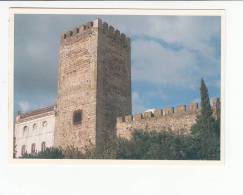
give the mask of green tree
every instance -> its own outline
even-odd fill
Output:
[[[220,159],[220,140],[219,127],[218,123],[213,117],[212,113],[213,113],[211,108],[210,103],[208,92],[208,90],[205,83],[203,79],[201,81],[200,94],[201,92],[201,111],[197,118],[196,124],[192,126],[192,130],[193,144],[192,150],[190,154],[191,158],[212,160],[216,160]]]
[[[132,134],[131,140],[127,140],[123,138],[117,138],[116,153],[116,159],[149,159],[178,160],[187,159],[187,152],[189,147],[191,143],[191,136],[187,134],[176,132],[174,132],[169,129],[166,129],[160,132],[154,131],[135,130]]]

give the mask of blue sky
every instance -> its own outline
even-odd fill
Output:
[[[200,83],[200,79],[204,78],[209,90],[210,97],[220,97],[220,60],[221,56],[220,17],[212,16],[120,16],[116,16],[72,15],[15,15],[15,22],[14,91],[14,111],[26,112],[37,108],[54,104],[56,100],[57,92],[57,79],[58,57],[60,38],[60,34],[82,24],[95,19],[98,17],[107,22],[126,34],[131,38],[132,54],[132,93],[133,113],[142,112],[151,108],[162,108],[168,106],[176,106],[180,104],[188,104],[193,101],[198,101],[200,96],[199,91]]]

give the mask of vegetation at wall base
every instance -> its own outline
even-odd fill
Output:
[[[29,154],[27,153],[23,154],[21,158],[36,159],[34,158],[39,159],[63,159],[64,157],[63,150],[61,148],[49,147],[51,148],[47,148],[43,151],[41,151],[37,153],[33,153]]]
[[[103,148],[96,149],[95,146],[87,147],[80,151],[72,145],[65,148],[46,148],[45,151],[33,154],[26,154],[21,158],[27,158],[60,159],[64,158],[73,159],[125,159],[158,160],[220,160],[220,118],[214,119],[211,107],[207,88],[203,79],[202,78],[200,87],[201,99],[201,111],[197,118],[196,122],[191,129],[191,134],[187,134],[183,129],[176,132],[169,129],[165,129],[161,132],[153,131],[135,130],[132,134],[132,138],[129,140],[120,137],[111,139],[109,141],[105,141]]]

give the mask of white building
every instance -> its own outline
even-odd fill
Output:
[[[53,146],[54,142],[55,115],[55,106],[51,106],[51,107],[42,108],[28,113],[23,114],[19,114],[16,118],[15,128],[16,146],[16,150],[17,152],[16,157],[20,157],[22,154],[27,153],[34,153],[36,152],[45,150],[46,147],[50,147]]]

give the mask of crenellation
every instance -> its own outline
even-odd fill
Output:
[[[61,33],[61,37],[62,41],[64,39],[66,39],[66,33],[62,32],[64,33]]]
[[[86,24],[86,25],[88,29],[93,27],[93,22],[91,21]]]
[[[109,36],[113,37],[114,35],[114,30],[115,30],[113,26],[110,25],[108,29],[108,32]]]
[[[127,47],[131,45],[130,44],[131,41],[129,37],[127,37],[125,43],[126,48]]]
[[[134,117],[135,121],[139,121],[143,119],[143,117],[142,113],[137,113],[137,115],[136,113]]]
[[[123,33],[121,33],[121,41],[124,42],[125,42],[126,38],[126,35]]]
[[[154,118],[158,118],[168,116],[173,116],[178,113],[183,114],[198,113],[199,109],[200,111],[199,103],[194,102],[188,105],[180,105],[176,107],[176,109],[173,107],[169,107],[162,109],[155,109],[152,113],[152,111],[142,113],[138,113],[133,116],[131,115],[128,116],[132,118],[132,120],[139,121],[145,119]],[[219,102],[220,102],[219,98],[218,98],[214,100],[216,101],[212,101],[212,109],[215,110],[220,108]],[[117,120],[118,124],[119,122],[121,123],[127,121],[118,116]]]
[[[102,20],[99,18],[97,18],[97,19],[93,21],[93,27],[95,28],[102,27]]]
[[[120,36],[120,31],[119,30],[115,30],[115,40],[120,41],[121,37]]]
[[[75,35],[79,33],[79,28],[76,27],[72,30],[73,34],[74,35]]]
[[[122,115],[121,117],[117,117],[117,123],[120,123],[125,122],[124,117]]]
[[[105,21],[102,25],[103,33],[107,33],[108,31],[108,25]]]
[[[161,109],[156,109],[154,112],[154,116],[156,117],[160,117],[163,116],[163,110]]]
[[[145,114],[139,113],[134,115],[134,121],[128,121],[125,123],[121,120],[117,120],[116,129],[118,137],[123,137],[129,139],[131,138],[131,134],[135,129],[140,130],[150,131],[151,130],[162,131],[170,129],[174,132],[177,132],[182,130],[186,133],[190,133],[191,125],[195,124],[200,108],[199,103],[194,102],[188,105],[180,105],[175,108],[173,107],[169,107],[162,109],[157,109],[152,112],[150,111],[143,113]],[[213,112],[213,117],[216,119],[220,118],[220,98],[215,99],[211,100],[211,105]]]
[[[66,38],[73,36],[72,35],[72,31],[68,31],[66,34]]]
[[[133,116],[131,115],[126,115],[125,118],[125,122],[129,122],[133,121]]]
[[[144,119],[146,119],[154,117],[154,115],[151,111],[149,112],[145,112],[144,115]]]
[[[163,109],[163,115],[169,115],[174,113],[174,107],[170,107]]]
[[[74,36],[74,35],[86,32],[88,30],[89,30],[94,27],[99,27],[101,20],[99,19],[94,20],[96,21],[92,21],[82,25],[78,27],[76,27],[72,30],[62,33],[62,34],[61,38],[64,39],[66,39]]]
[[[108,34],[108,36],[120,43],[123,47],[128,47],[130,46],[130,42],[131,42],[129,37],[125,37],[127,36],[123,33],[119,33],[121,32],[119,30],[114,28],[113,26],[109,25],[105,22],[103,23],[102,24],[103,33],[105,34]]]
[[[184,113],[188,110],[185,109],[187,109],[186,106],[187,105],[180,105],[176,107],[176,113]]]
[[[80,32],[84,31],[85,29],[86,31],[86,25],[81,25],[79,28]]]
[[[91,32],[91,29],[98,28],[102,28],[102,32],[107,35],[114,40],[123,47],[125,48],[130,47],[130,45],[131,41],[129,37],[125,37],[127,36],[123,33],[119,33],[121,32],[119,30],[114,28],[113,26],[109,25],[105,22],[103,22],[103,24],[101,19],[97,19],[95,20],[87,23],[78,27],[76,27],[73,29],[69,31],[62,33],[61,38],[61,40],[68,40],[73,37],[77,37],[74,35],[79,35],[87,32]]]
[[[188,111],[191,112],[197,112],[199,109],[199,104],[195,102],[194,102],[190,104],[188,108]]]

